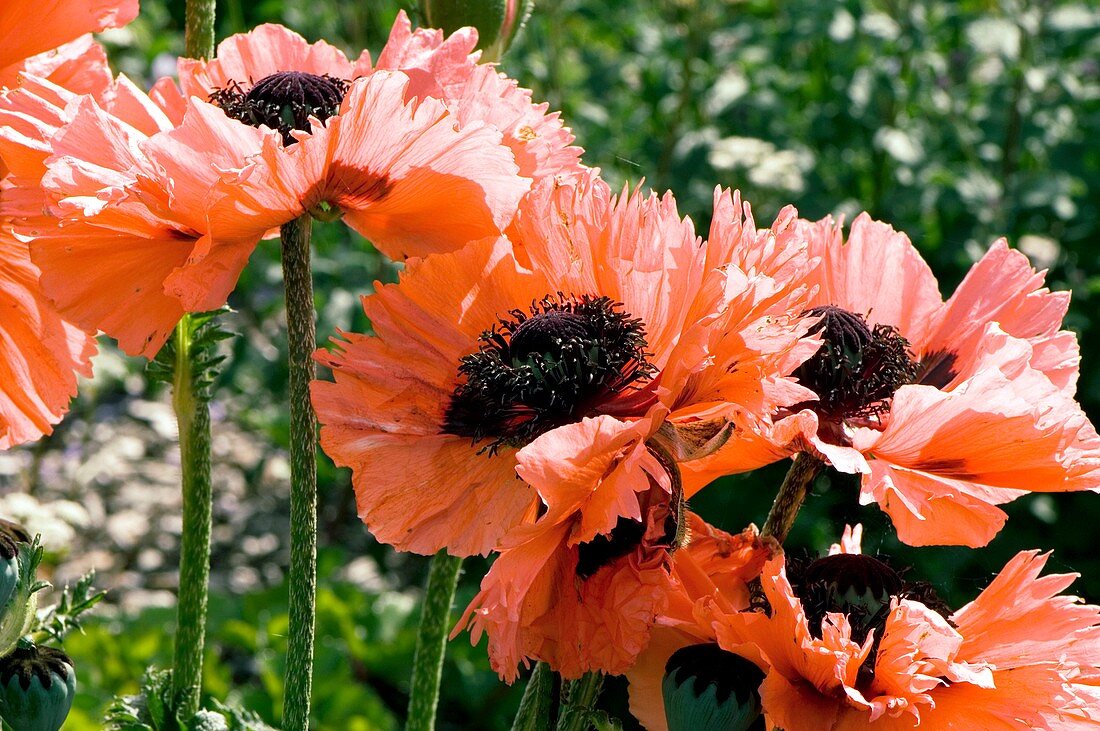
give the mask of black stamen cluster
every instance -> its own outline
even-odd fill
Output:
[[[869,328],[863,317],[832,305],[812,308],[807,314],[822,318],[809,330],[813,334],[820,334],[824,342],[816,354],[799,367],[795,374],[803,384],[815,391],[820,399],[816,406],[824,416],[834,419],[874,416],[888,410],[889,399],[900,386],[912,382],[920,370],[911,358],[908,341],[893,327],[879,324]]]
[[[802,603],[812,633],[820,637],[821,623],[827,613],[847,613],[852,629],[853,639],[862,644],[871,630],[884,627],[889,612],[891,597],[903,594],[905,585],[900,575],[884,562],[869,555],[857,554],[836,554],[817,559],[804,566],[788,572],[792,587]]]
[[[315,117],[322,122],[337,114],[350,83],[327,75],[322,76],[296,71],[274,73],[263,78],[246,91],[235,81],[226,88],[214,91],[210,96],[210,102],[222,109],[228,116],[255,127],[263,125],[281,132],[284,145],[288,146],[296,142],[291,133],[295,130],[306,131],[310,130],[309,117]]]
[[[950,621],[951,609],[937,594],[932,586],[925,582],[908,582],[884,560],[861,554],[837,554],[812,560],[787,556],[787,574],[795,594],[799,598],[805,612],[810,631],[816,637],[821,638],[821,624],[827,613],[839,613],[847,616],[854,641],[863,644],[873,629],[874,639],[871,651],[860,668],[860,682],[870,683],[879,647],[890,611],[892,598],[918,601]]]
[[[567,297],[560,293],[533,303],[528,311],[515,309],[479,337],[480,350],[461,359],[458,371],[462,382],[457,386],[445,415],[444,431],[475,440],[492,440],[485,448],[492,454],[500,445],[523,446],[549,430],[597,413],[599,407],[633,384],[651,378],[656,371],[649,361],[644,323],[621,310],[621,305],[606,297]]]

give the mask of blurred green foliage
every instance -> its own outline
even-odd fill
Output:
[[[789,202],[808,218],[865,211],[909,233],[949,292],[987,245],[1002,234],[1050,272],[1051,285],[1075,294],[1068,325],[1082,336],[1081,400],[1094,419],[1100,418],[1100,218],[1100,12],[1093,3],[1040,1],[796,0],[562,0],[540,3],[502,68],[562,112],[587,154],[613,183],[673,189],[682,208],[705,232],[714,185],[739,188],[764,223]],[[1010,524],[987,550],[901,547],[878,509],[856,506],[854,479],[832,473],[821,478],[791,538],[791,545],[817,551],[836,539],[845,521],[866,524],[865,549],[888,551],[920,578],[931,580],[956,607],[969,600],[1014,551],[1026,548],[1054,549],[1053,569],[1083,572],[1076,591],[1100,600],[1100,560],[1091,530],[1100,522],[1100,505],[1093,495],[1032,495],[1010,505]],[[322,729],[388,729],[400,726],[412,647],[410,594],[361,594],[346,584],[321,583],[316,714]],[[240,332],[218,394],[228,404],[249,394],[272,393],[230,416],[284,444],[287,418],[279,404],[285,381],[278,254],[274,245],[264,245],[233,296],[230,326]],[[276,588],[254,596],[222,596],[213,602],[207,690],[216,695],[235,694],[270,721],[277,720],[285,619],[285,589]],[[146,663],[167,661],[170,614],[156,610],[127,621],[102,623],[66,643],[81,667],[82,691],[71,729],[95,728],[97,715],[111,692],[132,691]],[[284,23],[312,39],[324,38],[356,54],[365,46],[378,53],[399,6],[416,13],[411,2],[344,2],[337,0],[219,1],[218,37],[268,21]],[[321,338],[343,329],[367,328],[356,298],[396,273],[371,247],[340,225],[317,226],[316,286]],[[518,698],[488,671],[483,651],[453,642],[444,681],[443,727],[504,728]],[[339,562],[347,545],[377,558],[395,587],[415,587],[423,578],[424,562],[370,543],[355,520],[348,473],[321,461],[325,557]],[[173,55],[182,49],[183,0],[143,0],[142,16],[131,27],[108,35],[117,67],[138,79],[171,72]],[[693,500],[694,509],[731,531],[763,520],[784,468],[780,464],[751,475],[728,478]],[[460,589],[468,599],[486,564],[474,561]],[[621,687],[614,686],[607,702],[622,705]]]

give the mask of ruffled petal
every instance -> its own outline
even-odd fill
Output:
[[[31,262],[26,245],[17,240],[5,225],[0,230],[0,450],[38,438],[49,431],[68,409],[70,399],[75,395],[78,375],[91,376],[90,360],[95,351],[95,340],[85,332],[63,320],[43,295],[37,284],[38,272]]]
[[[0,86],[10,85],[10,67],[34,55],[48,51],[88,33],[123,26],[135,18],[138,12],[138,0],[51,0],[45,3],[32,0],[6,0],[0,8]]]
[[[896,327],[918,354],[923,352],[933,318],[943,305],[936,279],[907,236],[884,223],[874,221],[864,212],[853,223],[846,243],[842,241],[841,229],[828,218],[814,224],[804,224],[811,257],[820,257],[821,263],[811,278],[820,287],[812,301],[813,305],[835,305],[862,316],[872,325],[879,324]]]
[[[862,476],[861,503],[875,502],[890,516],[900,540],[909,545],[963,545],[975,548],[988,544],[1004,525],[1008,515],[995,506],[1009,502],[1026,493],[1022,491],[989,487],[925,472],[915,471],[893,466],[881,460],[871,461],[871,472]]]
[[[342,51],[322,40],[311,44],[300,35],[280,25],[274,24],[263,24],[246,33],[236,34],[220,42],[214,58],[208,61],[196,59],[180,58],[178,64],[180,83],[186,95],[206,100],[213,91],[225,89],[235,83],[248,86],[278,72],[295,71],[347,80],[353,79],[353,66]]]

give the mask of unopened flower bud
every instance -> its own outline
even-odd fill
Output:
[[[422,0],[424,16],[429,26],[442,29],[449,34],[465,26],[473,26],[478,32],[478,46],[483,52],[483,61],[497,61],[508,49],[531,11],[533,0]]]
[[[64,652],[48,647],[40,647],[30,643],[21,643],[11,653],[0,659],[0,716],[9,726],[20,731],[58,731],[68,715],[75,695],[76,679],[72,661]]]
[[[762,710],[759,689],[765,674],[753,663],[712,643],[686,646],[673,654],[667,662],[662,687],[668,731],[703,731],[709,729],[721,729],[725,731],[748,731],[759,718]]]

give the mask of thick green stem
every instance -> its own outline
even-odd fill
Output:
[[[316,375],[312,355],[316,347],[315,316],[310,261],[311,218],[307,215],[281,226],[282,260],[286,301],[288,345],[291,491],[290,512],[291,558],[289,576],[289,634],[286,672],[283,728],[287,731],[306,731],[309,721],[315,630],[317,514],[316,451],[316,419],[310,400],[310,383]]]
[[[196,390],[196,364],[192,362],[192,316],[186,313],[177,324],[175,332],[175,358],[173,380],[173,405],[178,425],[182,480],[182,526],[179,588],[172,679],[172,696],[177,717],[188,719],[197,713],[201,690],[210,561],[210,543],[212,502],[211,479],[211,430],[209,408],[205,399]],[[214,28],[215,0],[187,0],[185,23],[185,55],[194,58],[210,58],[214,51]]]
[[[173,390],[173,405],[178,423],[182,478],[182,526],[179,588],[172,681],[175,706],[180,718],[190,718],[197,712],[201,689],[209,575],[212,496],[211,489],[211,429],[208,403],[195,391],[196,375],[191,349],[192,339],[191,315],[185,315],[177,326],[174,337],[176,355]]]
[[[441,550],[432,559],[422,608],[414,657],[406,731],[432,731],[434,726],[447,639],[451,623],[450,614],[462,562],[461,558],[451,556]]]
[[[772,537],[781,544],[785,541],[812,483],[823,467],[821,460],[809,454],[803,452],[796,455],[780,488],[767,517],[761,535]]]
[[[589,725],[589,716],[594,706],[602,687],[603,677],[601,673],[591,671],[578,680],[569,682],[563,690],[563,705],[556,729],[560,731],[586,731]]]
[[[214,25],[216,0],[187,0],[185,12],[185,57],[203,59],[214,57],[215,30]]]
[[[518,711],[512,726],[512,731],[549,731],[551,715],[551,697],[553,689],[554,677],[553,672],[545,662],[537,663],[525,689]]]

